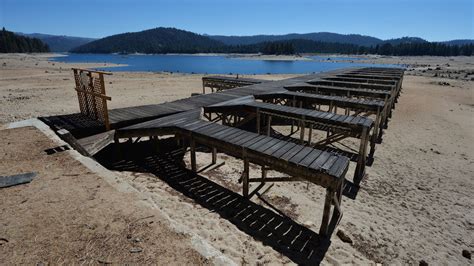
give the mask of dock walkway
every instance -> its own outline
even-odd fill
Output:
[[[116,138],[122,138],[156,136],[173,134],[190,141],[191,161],[191,167],[193,171],[197,172],[195,148],[197,143],[212,148],[214,155],[218,150],[244,161],[243,184],[243,193],[244,197],[249,197],[249,182],[256,182],[263,183],[273,182],[308,181],[326,188],[326,198],[323,217],[320,229],[320,235],[327,235],[331,205],[335,205],[333,213],[337,220],[342,213],[340,209],[344,177],[348,169],[349,159],[346,157],[266,136],[232,127],[226,126],[195,118],[197,111],[191,111],[116,130]],[[249,163],[253,163],[261,166],[265,173],[261,178],[249,178]],[[276,178],[266,177],[266,172],[269,168],[290,175],[290,178]]]

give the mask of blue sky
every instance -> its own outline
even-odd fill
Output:
[[[386,39],[407,36],[417,36],[432,41],[439,41],[455,39],[474,39],[473,26],[474,0],[399,0],[395,1],[383,0],[330,0],[320,1],[286,0],[241,0],[237,1],[227,0],[155,0],[112,0],[97,1],[89,0],[0,0],[0,24],[9,30],[29,33],[33,32],[98,38],[119,33],[138,31],[161,26],[180,28],[202,34],[239,35],[301,33],[326,31],[340,33],[356,33]]]

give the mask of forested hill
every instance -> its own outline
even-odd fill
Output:
[[[163,28],[158,28],[132,33],[126,33],[114,35],[85,44],[72,50],[71,52],[82,53],[145,53],[149,54],[154,53],[204,53],[224,51],[225,46],[223,43],[198,34],[173,28]]]
[[[48,52],[50,51],[48,45],[42,42],[40,39],[27,37],[18,35],[12,32],[8,31],[3,28],[0,32],[0,53],[33,53]]]
[[[78,37],[59,35],[55,35],[36,33],[27,34],[25,33],[18,33],[17,31],[16,35],[17,34],[33,38],[37,38],[47,44],[52,52],[67,52],[75,48],[95,40],[97,39],[89,38]]]
[[[416,37],[406,37],[382,41],[374,45],[365,45],[349,43],[342,40],[338,41],[318,41],[301,38],[297,39],[264,41],[250,44],[240,44],[230,45],[203,35],[173,28],[157,28],[133,33],[125,33],[111,36],[91,42],[76,48],[71,51],[77,53],[140,53],[153,54],[176,53],[253,53],[276,54],[313,53],[369,54],[394,55],[434,55],[443,56],[472,55],[473,49],[473,44],[456,45],[445,43],[430,42]],[[353,37],[362,35],[339,35]]]
[[[374,37],[356,34],[342,34],[326,32],[318,32],[314,33],[296,34],[298,33],[279,35],[265,35],[243,36],[233,36],[211,35],[205,35],[212,39],[220,41],[228,45],[247,45],[260,43],[265,42],[281,41],[297,39],[308,40],[319,42],[333,43],[350,44],[358,45],[363,46],[374,46],[383,42],[383,40]]]

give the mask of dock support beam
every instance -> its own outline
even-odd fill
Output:
[[[322,220],[319,233],[322,236],[327,236],[328,234],[330,213],[331,207],[331,203],[334,193],[332,189],[328,188],[327,187],[326,192],[324,207]]]
[[[366,160],[367,154],[367,146],[369,138],[368,129],[367,127],[364,127],[361,136],[359,152],[359,155],[356,168],[354,175],[354,182],[355,184],[359,184],[363,177],[365,173]]]
[[[213,147],[215,148],[212,148],[212,164],[216,164],[217,162],[217,148]]]
[[[248,198],[249,194],[249,162],[248,158],[244,158],[244,164],[243,181],[243,196],[247,198]]]
[[[270,115],[266,116],[268,117],[267,120],[267,136],[270,136],[271,130],[271,126],[272,116]]]
[[[191,164],[191,168],[193,172],[197,172],[196,159],[195,142],[194,138],[193,140],[192,138],[190,142]]]

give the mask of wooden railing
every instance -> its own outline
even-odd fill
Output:
[[[80,113],[93,120],[99,121],[103,123],[107,131],[111,129],[108,114],[107,102],[112,98],[106,95],[105,88],[104,75],[111,75],[110,72],[97,71],[77,68],[73,68],[76,87],[75,89],[77,93],[80,110]]]

